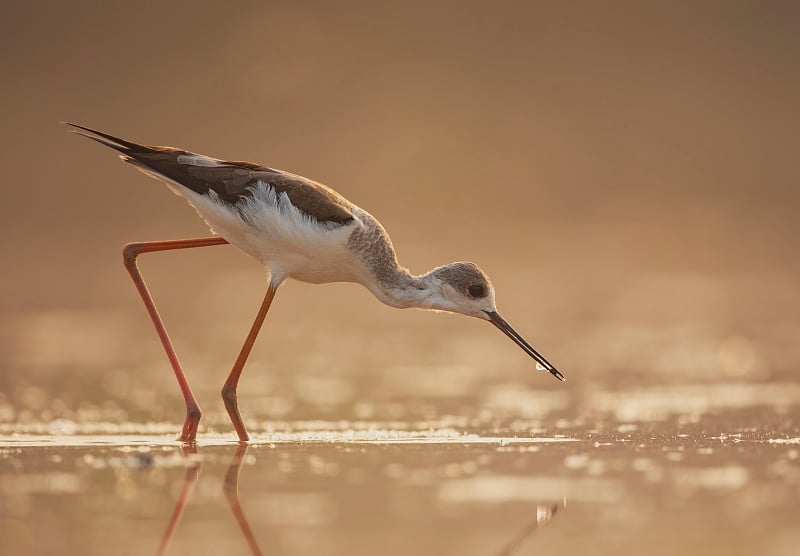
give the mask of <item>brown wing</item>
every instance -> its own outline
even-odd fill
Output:
[[[350,203],[328,187],[303,177],[248,162],[217,160],[187,151],[170,147],[150,147],[126,141],[98,131],[69,124],[94,134],[86,136],[123,153],[127,161],[149,170],[200,194],[206,194],[213,190],[220,199],[232,205],[250,196],[259,181],[269,185],[279,194],[284,193],[296,208],[319,222],[343,225],[353,221]]]
[[[149,167],[161,174],[201,194],[207,194],[209,190],[214,191],[220,199],[233,205],[251,195],[259,180],[275,189],[278,194],[285,193],[291,202],[297,209],[320,222],[326,223],[347,224],[353,220],[353,216],[349,209],[349,204],[337,194],[325,186],[300,176],[246,162],[220,161],[218,165],[210,166],[190,162],[195,155],[184,151],[164,151],[155,149],[151,152],[140,155],[131,155],[136,161]]]

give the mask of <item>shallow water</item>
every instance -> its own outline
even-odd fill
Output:
[[[600,400],[616,408],[604,418],[509,420],[487,415],[439,417],[428,421],[294,421],[252,427],[253,440],[248,447],[233,442],[231,433],[203,433],[196,447],[182,447],[173,440],[176,423],[78,423],[64,420],[0,429],[0,532],[7,554],[396,554],[506,555],[557,552],[561,554],[622,554],[645,551],[651,554],[795,554],[800,538],[800,436],[796,427],[797,401],[786,384],[789,399],[780,411],[759,404],[702,411],[698,421],[669,417],[656,421],[618,420],[620,399],[649,400],[650,416],[663,412],[668,400],[616,392],[598,393]]]
[[[724,327],[637,325],[618,315],[598,323],[514,318],[516,325],[568,375],[566,384],[533,369],[532,362],[487,323],[415,312],[390,311],[368,301],[360,290],[338,289],[350,314],[330,313],[329,289],[290,285],[260,337],[240,386],[240,407],[253,439],[246,451],[237,444],[218,392],[248,324],[242,315],[253,308],[242,293],[234,309],[212,306],[208,315],[192,314],[190,299],[161,294],[165,317],[204,414],[195,450],[174,442],[183,416],[177,385],[136,298],[126,311],[47,311],[10,314],[0,321],[0,531],[3,554],[190,554],[383,555],[668,554],[739,554],[794,555],[800,543],[800,385],[797,381],[796,327],[787,319],[734,335]],[[515,316],[527,314],[524,307],[512,307]]]

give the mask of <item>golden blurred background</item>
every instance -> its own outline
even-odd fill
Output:
[[[379,218],[391,233],[402,262],[418,273],[452,260],[473,260],[495,280],[501,313],[566,373],[570,389],[597,383],[794,379],[800,358],[798,139],[800,84],[800,7],[796,2],[367,2],[241,2],[232,7],[205,1],[147,4],[75,1],[6,4],[1,24],[3,200],[0,206],[0,390],[13,411],[60,413],[88,401],[131,400],[142,385],[167,389],[178,421],[177,389],[142,307],[120,262],[124,242],[207,235],[203,222],[166,188],[121,164],[112,153],[73,135],[57,123],[65,119],[147,144],[172,145],[218,157],[254,161],[324,181]],[[358,416],[358,400],[426,393],[458,398],[490,381],[559,388],[495,330],[478,321],[384,308],[359,286],[292,284],[282,287],[242,385],[254,397],[280,390],[280,377],[297,382],[298,395],[333,396]],[[253,317],[265,286],[259,265],[228,247],[147,256],[141,263],[196,388],[217,391]]]

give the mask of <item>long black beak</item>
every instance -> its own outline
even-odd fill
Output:
[[[511,325],[507,322],[496,312],[483,311],[488,315],[491,322],[510,338],[542,367],[549,372],[555,377],[561,381],[565,381],[564,375],[559,371],[540,354],[524,339],[515,331]]]

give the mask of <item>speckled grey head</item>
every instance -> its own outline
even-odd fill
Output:
[[[488,320],[487,313],[495,310],[494,290],[490,280],[483,271],[474,264],[469,262],[456,262],[431,270],[422,278],[431,296],[427,304],[430,308],[462,314]]]
[[[491,282],[486,274],[476,265],[470,262],[456,262],[434,269],[430,274],[450,286],[457,292],[469,299],[476,300],[487,299],[493,292],[493,288]]]

